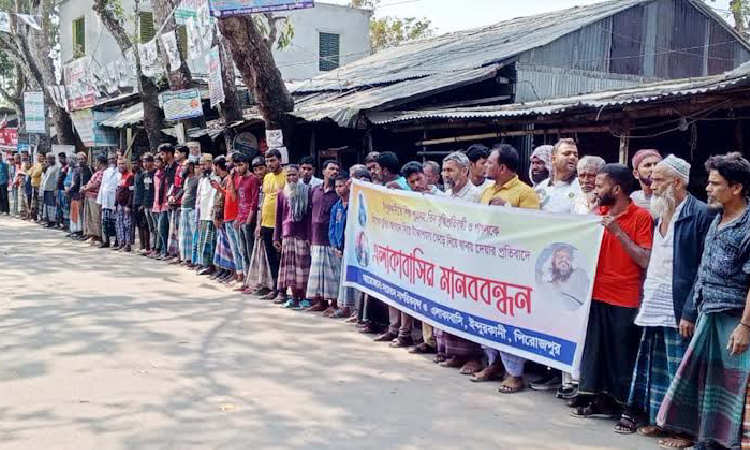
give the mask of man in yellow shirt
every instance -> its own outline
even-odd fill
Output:
[[[486,188],[481,196],[481,203],[488,205],[534,209],[540,209],[540,200],[537,193],[533,189],[518,178],[517,173],[520,166],[520,160],[517,150],[510,145],[500,144],[492,148],[490,155],[485,164],[485,174],[488,180],[494,180],[495,184]],[[504,367],[507,375],[500,386],[499,392],[508,394],[517,392],[523,389],[523,374],[525,359],[493,349],[484,347],[489,363],[488,367],[481,371],[474,374],[473,381],[485,381],[497,378]]]
[[[45,155],[41,152],[36,152],[36,163],[31,168],[29,174],[31,178],[32,193],[31,204],[31,215],[30,219],[36,221],[38,220],[40,190],[42,178],[44,171],[44,163],[46,162]]]
[[[279,151],[275,149],[270,149],[265,154],[265,159],[268,172],[263,179],[262,190],[262,194],[263,198],[261,210],[261,221],[260,234],[265,248],[272,277],[274,289],[261,298],[272,299],[285,296],[283,292],[279,293],[276,287],[278,279],[280,256],[273,244],[274,229],[276,224],[277,202],[278,193],[284,188],[286,182],[285,175],[281,167],[281,155]]]

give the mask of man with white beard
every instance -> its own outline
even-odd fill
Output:
[[[643,302],[634,323],[643,328],[628,401],[628,406],[614,430],[622,434],[636,432],[637,423],[634,417],[643,412],[649,423],[637,431],[644,436],[665,438],[675,440],[676,436],[668,433],[656,426],[656,417],[664,396],[674,377],[680,362],[688,346],[697,314],[694,306],[686,306],[701,260],[705,238],[715,213],[711,213],[706,204],[698,200],[686,191],[689,181],[690,163],[671,155],[653,167],[652,176],[650,210],[655,221],[655,228],[650,260],[643,289]]]

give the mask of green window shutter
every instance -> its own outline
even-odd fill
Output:
[[[153,19],[153,13],[149,12],[139,12],[139,35],[140,43],[144,44],[150,42],[153,38],[155,34],[155,31]]]
[[[85,41],[85,17],[83,16],[73,20],[73,38],[74,52],[76,56],[83,56],[86,54]]]
[[[339,61],[340,35],[336,33],[329,33],[319,32],[319,71],[330,71],[339,68]]]
[[[186,25],[181,25],[177,27],[177,35],[178,47],[181,57],[183,61],[187,60],[187,50],[188,42],[187,29]]]

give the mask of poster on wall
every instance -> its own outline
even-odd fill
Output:
[[[289,11],[301,9],[314,8],[314,0],[209,0],[210,10],[212,16],[221,17],[236,15],[242,15],[283,11]]]
[[[41,91],[24,92],[24,113],[26,129],[27,133],[33,133],[46,134],[46,119],[45,112],[44,93]]]
[[[209,82],[210,104],[211,108],[225,101],[225,95],[223,87],[219,49],[218,45],[213,47],[212,47],[206,57],[209,71]]]
[[[18,130],[15,128],[2,128],[0,131],[0,147],[5,148],[9,148],[13,150],[16,150],[18,146]]]
[[[202,116],[203,110],[200,93],[198,89],[185,89],[187,90],[167,91],[160,94],[160,103],[164,111],[165,119],[170,120],[179,120]]]

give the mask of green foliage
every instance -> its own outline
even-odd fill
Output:
[[[290,16],[274,16],[270,14],[263,15],[253,15],[253,20],[256,26],[267,41],[270,47],[276,46],[279,50],[290,46],[294,37],[294,28]]]
[[[730,0],[730,8],[729,12],[734,20],[735,24],[734,29],[747,37],[748,37],[748,30],[750,27],[750,0]],[[716,2],[716,0],[709,0],[712,2]],[[723,12],[720,9],[719,12]]]
[[[401,44],[405,42],[426,38],[432,36],[435,31],[432,27],[431,21],[424,17],[420,19],[413,17],[405,17],[383,16],[385,17],[372,18],[370,22],[370,36],[372,49],[376,52],[385,48]],[[365,9],[375,12],[380,4],[380,0],[350,0],[350,6],[354,8]]]

